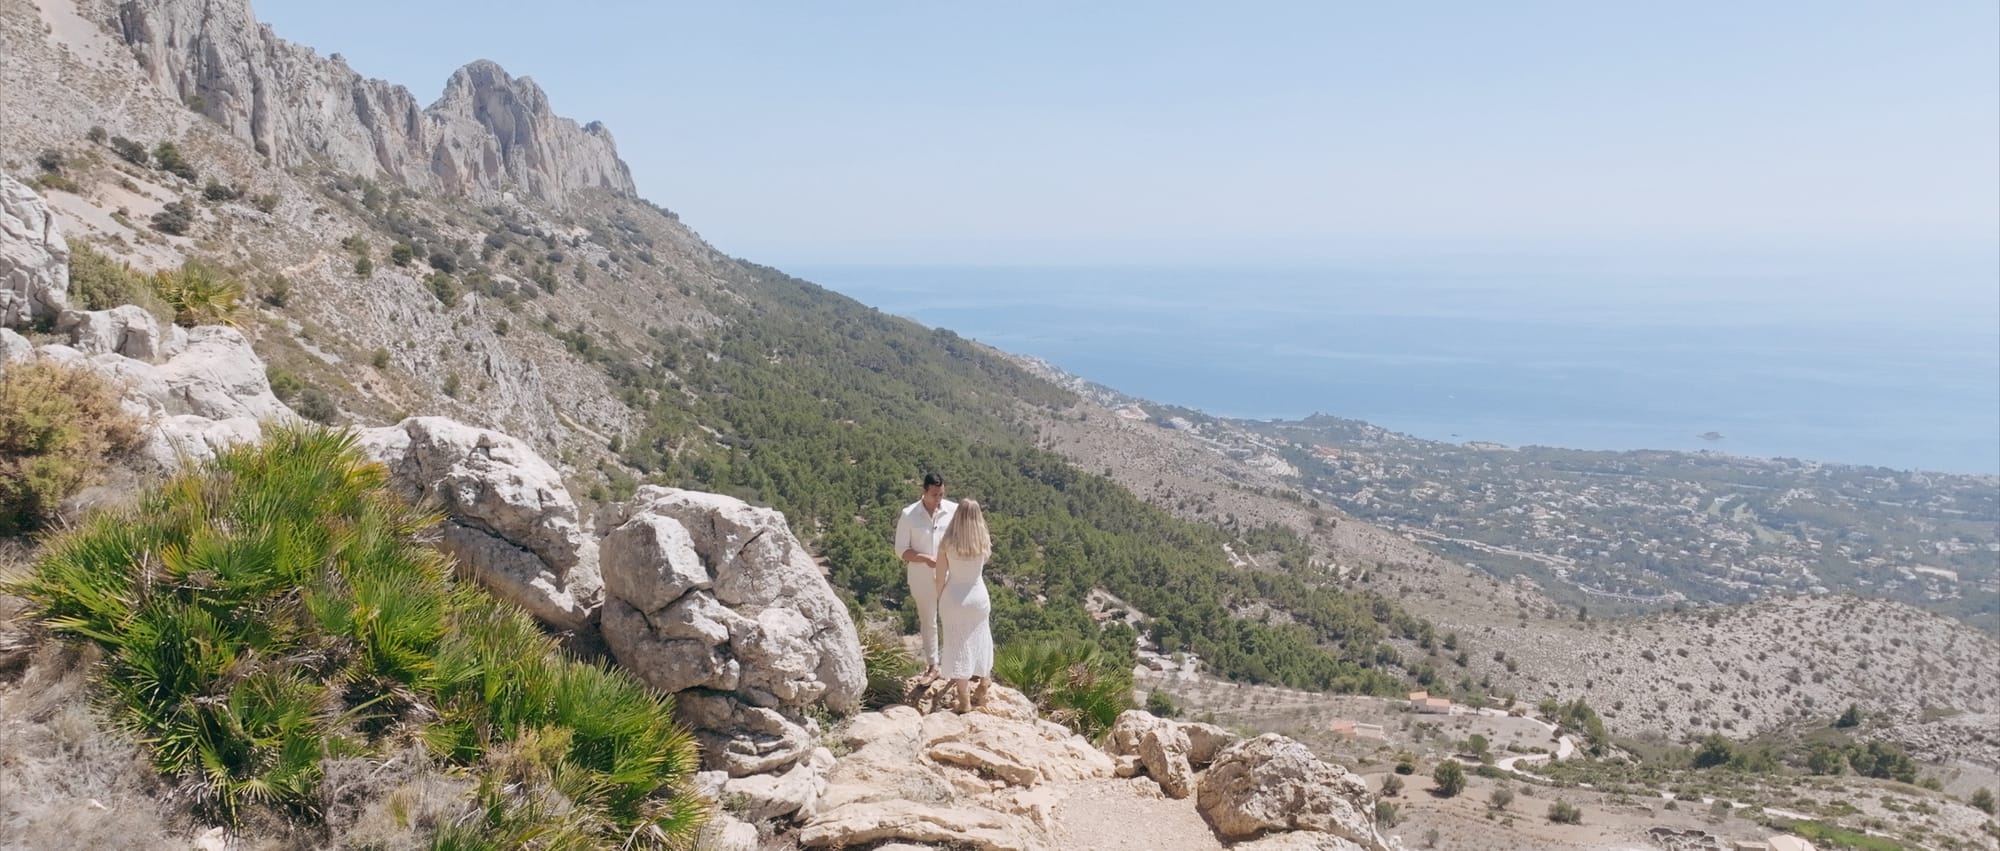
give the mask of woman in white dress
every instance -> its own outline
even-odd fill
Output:
[[[936,580],[939,593],[940,653],[942,675],[952,680],[957,694],[957,712],[964,713],[975,699],[984,704],[990,680],[994,651],[990,628],[991,599],[981,574],[991,552],[990,534],[980,504],[972,499],[960,503],[938,545]],[[970,680],[979,680],[978,693],[971,693]]]

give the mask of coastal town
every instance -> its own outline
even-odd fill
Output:
[[[1228,454],[1294,481],[1305,497],[1397,531],[1489,575],[1534,582],[1557,600],[1607,614],[1707,603],[1737,603],[1777,594],[1850,593],[1911,603],[1988,628],[2000,626],[2000,482],[1989,476],[1948,475],[1699,452],[1607,452],[1428,441],[1360,422],[1321,415],[1293,422],[1214,419],[1176,409],[1127,407],[1156,425],[1194,435]]]

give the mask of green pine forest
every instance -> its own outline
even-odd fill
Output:
[[[712,305],[725,321],[720,331],[698,337],[682,332],[656,332],[649,362],[633,362],[603,348],[583,346],[618,382],[628,403],[648,414],[644,431],[612,447],[644,481],[726,492],[785,511],[796,531],[828,559],[835,583],[858,609],[900,612],[904,629],[915,628],[902,567],[890,546],[896,511],[915,499],[923,470],[941,470],[954,498],[979,498],[992,515],[996,551],[987,572],[994,585],[996,641],[1083,635],[1130,661],[1134,634],[1119,623],[1100,630],[1082,604],[1092,587],[1101,587],[1143,610],[1162,649],[1195,651],[1216,672],[1242,681],[1358,693],[1391,694],[1406,685],[1399,658],[1384,638],[1428,634],[1432,628],[1380,596],[1315,585],[1292,575],[1232,569],[1223,561],[1222,546],[1233,538],[1255,537],[1259,550],[1305,551],[1305,542],[1288,529],[1233,531],[1175,519],[1101,476],[1088,473],[1034,444],[1028,409],[1059,410],[1073,401],[1071,394],[948,330],[924,328],[772,269],[737,261],[744,298]],[[1269,623],[1233,615],[1231,610],[1254,600],[1290,615]],[[637,483],[621,471],[610,471],[613,497]],[[1426,665],[1417,679],[1433,679]]]

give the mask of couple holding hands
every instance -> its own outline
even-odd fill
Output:
[[[957,694],[957,710],[961,713],[986,700],[995,653],[990,628],[991,600],[981,574],[991,551],[991,539],[981,506],[971,499],[956,503],[944,498],[945,482],[935,471],[924,476],[922,498],[901,511],[893,546],[906,566],[910,592],[918,610],[919,628],[926,663],[925,680],[941,675],[951,680]],[[978,680],[977,691],[972,691],[972,680]]]

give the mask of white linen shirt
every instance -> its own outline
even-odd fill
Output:
[[[897,525],[894,544],[896,554],[900,558],[903,553],[913,550],[920,554],[935,558],[938,551],[938,544],[958,505],[949,499],[941,501],[938,511],[934,514],[927,512],[921,500],[913,503],[904,509]],[[910,563],[914,566],[923,566],[918,563]]]

